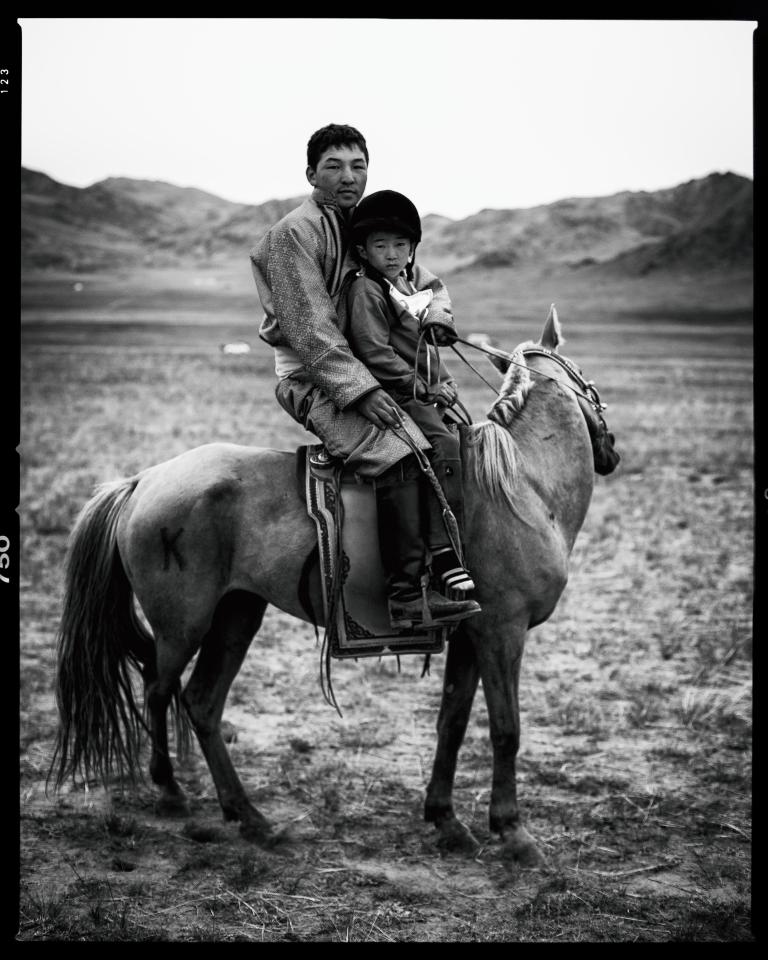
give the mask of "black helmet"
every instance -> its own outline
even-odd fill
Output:
[[[366,237],[375,230],[388,230],[395,229],[402,232],[417,244],[421,239],[421,221],[415,205],[403,194],[390,190],[382,190],[371,194],[363,198],[356,207],[351,217],[349,226],[353,243],[364,244]]]

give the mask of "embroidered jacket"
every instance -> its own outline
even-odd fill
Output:
[[[339,409],[344,409],[378,387],[379,383],[352,351],[346,338],[347,321],[345,293],[357,267],[347,252],[342,215],[334,200],[316,188],[309,198],[270,229],[251,251],[250,258],[254,277],[265,316],[259,330],[259,337],[276,349],[276,370],[281,378],[288,375],[310,381],[320,387]],[[451,305],[442,282],[427,271],[420,271],[420,282],[434,291],[429,317],[453,326]]]

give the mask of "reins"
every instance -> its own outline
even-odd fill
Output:
[[[570,377],[575,380],[584,392],[576,389],[573,385],[568,383],[564,384],[578,396],[586,401],[599,413],[608,408],[606,404],[602,402],[594,382],[585,380],[578,369],[566,358],[542,346],[531,346],[523,349],[523,355],[541,355],[553,360],[566,370]],[[514,359],[511,354],[497,348],[491,350],[461,338],[456,338],[456,341],[473,348],[490,356],[494,356],[526,369],[540,377],[563,384],[556,378],[536,370]],[[461,353],[453,343],[451,347],[460,359],[465,363],[498,395],[499,390],[491,384],[476,369]]]
[[[608,405],[602,402],[594,381],[587,381],[576,366],[569,360],[554,351],[540,345],[533,344],[522,349],[523,357],[536,355],[546,357],[561,366],[580,389],[576,388],[572,383],[562,381],[516,360],[512,354],[498,348],[487,348],[471,341],[457,337],[450,345],[453,351],[493,392],[499,401],[502,397],[500,390],[489,381],[461,352],[455,344],[460,343],[492,357],[503,359],[508,363],[521,367],[533,374],[566,387],[591,406],[599,420],[602,430],[607,432],[607,425],[602,414]],[[430,403],[430,399],[419,401],[416,395],[416,384],[419,367],[419,356],[428,337],[431,342],[426,348],[426,376],[428,390],[432,386],[431,357],[429,346],[433,346],[435,350],[435,383],[439,383],[440,358],[433,327],[423,328],[418,340],[414,365],[414,377],[413,398],[416,402]],[[457,399],[451,406],[446,408],[451,411],[458,422],[471,424],[472,420],[467,410]],[[461,410],[461,415],[456,411],[457,406]]]
[[[608,407],[601,400],[594,381],[587,381],[570,360],[543,346],[533,345],[522,349],[523,356],[536,355],[544,356],[558,363],[579,386],[581,391],[569,383],[563,384],[592,406],[602,421],[601,413]],[[460,343],[492,357],[496,357],[523,368],[536,375],[557,383],[564,383],[554,377],[536,370],[514,359],[513,355],[498,348],[490,349],[457,336],[450,345],[454,353],[498,396],[500,392],[456,347],[456,343]],[[434,335],[434,326],[427,326],[422,329],[417,342],[414,369],[413,401],[429,404],[430,400],[419,400],[416,394],[420,354],[426,343],[426,380],[428,391],[432,386],[432,359],[429,347],[435,347],[435,384],[439,383],[440,358],[438,345]],[[471,422],[468,412],[460,405],[466,422]]]

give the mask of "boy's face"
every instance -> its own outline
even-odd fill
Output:
[[[358,246],[359,255],[392,282],[405,268],[413,248],[413,244],[409,237],[396,232],[382,231],[375,231],[368,235],[364,246]]]
[[[306,174],[310,184],[335,198],[340,209],[347,211],[352,209],[359,201],[364,193],[367,181],[367,164],[362,150],[356,145],[330,146],[320,157],[315,168],[307,167]]]

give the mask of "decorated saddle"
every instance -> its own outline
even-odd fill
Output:
[[[372,484],[358,481],[353,474],[344,472],[339,461],[330,458],[322,445],[309,445],[298,449],[307,509],[317,526],[319,559],[328,650],[331,656],[338,659],[388,655],[440,653],[450,631],[444,626],[421,630],[394,631],[390,624],[384,573],[380,557],[375,494]]]

